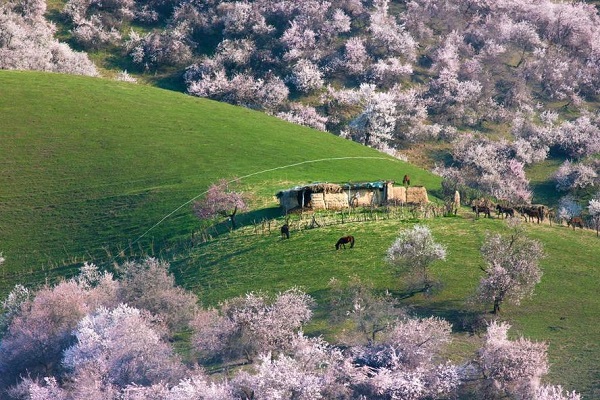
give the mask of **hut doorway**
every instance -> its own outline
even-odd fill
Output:
[[[311,203],[311,199],[312,191],[309,189],[304,189],[306,190],[299,191],[297,195],[297,198],[298,202],[302,208],[309,208],[313,205]]]

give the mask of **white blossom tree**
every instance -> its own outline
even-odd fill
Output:
[[[488,327],[484,345],[479,351],[477,360],[484,379],[484,384],[489,385],[481,390],[492,398],[497,392],[523,399],[530,398],[536,398],[536,392],[543,393],[544,389],[540,388],[540,378],[547,373],[549,368],[546,354],[548,345],[544,343],[538,343],[522,338],[512,341],[508,339],[508,331],[511,327],[509,323],[492,321]]]
[[[590,200],[588,204],[588,211],[594,222],[596,229],[597,236],[599,235],[600,225],[600,194],[596,194],[596,198]]]
[[[430,229],[423,225],[415,225],[413,228],[401,231],[398,237],[388,250],[386,259],[388,263],[397,273],[407,272],[415,280],[415,284],[421,286],[424,290],[428,290],[433,284],[429,271],[430,265],[437,260],[445,260],[446,254],[446,248],[435,241]]]
[[[476,298],[481,301],[493,303],[493,313],[499,313],[501,306],[505,301],[518,305],[522,299],[532,294],[535,287],[541,280],[542,272],[538,265],[540,260],[544,255],[542,244],[538,241],[526,237],[518,220],[510,218],[508,223],[511,228],[512,232],[506,235],[496,234],[488,234],[480,251],[487,265],[482,268],[484,275],[481,279],[476,292]]]
[[[317,90],[323,87],[323,81],[322,74],[318,66],[309,60],[301,59],[293,66],[291,75],[287,79],[291,84],[295,86],[298,91],[306,93]]]
[[[93,76],[98,76],[98,71],[85,53],[73,51],[67,44],[61,43],[53,37],[56,27],[47,21],[43,15],[46,9],[45,3],[32,1],[28,2],[8,1],[0,5],[0,52],[0,69],[36,70]]]
[[[146,386],[163,381],[168,382],[176,382],[183,377],[184,369],[168,342],[162,339],[159,325],[153,323],[150,315],[132,307],[123,304],[114,309],[100,308],[80,320],[75,331],[76,343],[64,351],[63,364],[79,380],[88,380],[92,382],[101,382],[106,387],[100,387],[99,390],[111,390],[123,388],[130,384],[137,384]]]
[[[231,299],[222,304],[219,311],[209,310],[199,313],[192,325],[196,331],[193,340],[195,349],[206,358],[217,357],[236,359],[243,357],[251,360],[257,355],[268,352],[277,353],[289,348],[292,339],[300,329],[312,316],[313,299],[298,289],[291,289],[270,299],[267,295],[258,293],[249,293],[244,296]]]
[[[352,348],[353,362],[359,369],[353,384],[357,393],[365,395],[369,398],[392,398],[413,400],[442,397],[454,393],[460,382],[458,371],[456,367],[450,363],[438,362],[436,357],[450,341],[451,326],[447,321],[433,318],[400,320],[381,341],[375,342],[365,346]]]
[[[568,191],[585,188],[594,185],[598,175],[592,166],[581,163],[574,163],[568,160],[566,160],[556,171],[553,177],[556,182],[556,189],[560,191]]]
[[[562,221],[567,221],[574,217],[580,216],[584,208],[578,203],[573,195],[567,195],[560,198],[558,206],[557,218]]]

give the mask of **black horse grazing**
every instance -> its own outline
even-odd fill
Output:
[[[403,180],[403,185],[408,186],[410,186],[410,176],[408,175],[404,175]]]
[[[505,207],[499,204],[496,206],[497,213],[503,216],[504,217],[514,217],[514,209],[510,207]]]
[[[336,250],[339,250],[340,246],[343,246],[345,250],[345,244],[350,243],[350,248],[353,248],[355,243],[355,241],[354,237],[350,235],[351,236],[346,236],[339,239],[336,244],[335,246]]]
[[[482,213],[489,218],[491,218],[491,211],[490,207],[486,206],[483,206],[473,205],[472,208],[476,215],[476,218],[479,218],[479,214]]]
[[[567,226],[571,226],[574,231],[576,227],[583,229],[584,227],[583,219],[580,217],[571,217],[567,222]]]
[[[281,235],[282,239],[286,239],[285,238],[290,239],[289,226],[286,222],[281,228]]]

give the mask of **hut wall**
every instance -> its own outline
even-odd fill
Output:
[[[279,200],[281,206],[286,212],[290,210],[296,208],[301,206],[298,202],[297,197],[297,192],[289,191],[285,191],[287,192],[283,192]]]
[[[331,210],[339,210],[344,209],[349,207],[348,199],[347,194],[342,192],[343,193],[328,193],[324,195],[324,205],[326,209]]]
[[[425,187],[421,186],[412,186],[407,188],[406,193],[406,199],[407,203],[416,204],[421,204],[429,202],[427,192]]]
[[[322,193],[311,193],[311,199],[310,204],[311,202],[312,209],[317,210],[322,209],[326,209],[326,204],[324,198],[324,194]]]
[[[357,189],[359,190],[354,190],[350,192],[352,197],[354,198],[353,203],[354,206],[358,206],[362,207],[371,206],[373,201],[373,196],[374,198],[373,192],[369,189]]]

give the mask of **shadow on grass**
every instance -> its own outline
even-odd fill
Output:
[[[496,317],[495,315],[483,310],[475,310],[467,308],[462,301],[443,301],[441,302],[434,302],[424,305],[417,305],[412,307],[413,312],[416,316],[425,318],[433,316],[444,319],[452,325],[453,332],[458,333],[466,333],[471,335],[484,333],[488,322]]]

